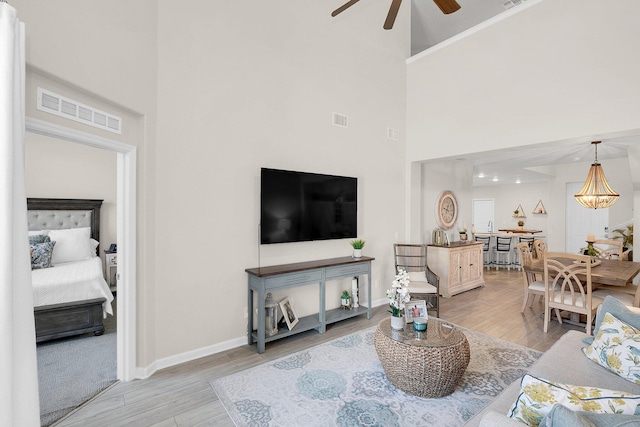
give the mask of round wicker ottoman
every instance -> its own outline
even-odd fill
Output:
[[[423,333],[415,333],[411,324],[407,324],[402,332],[391,329],[389,317],[379,322],[374,338],[375,348],[386,375],[390,382],[402,391],[415,395],[428,398],[444,397],[452,393],[469,364],[470,356],[469,344],[464,334],[456,327],[444,323],[438,318],[429,318],[427,331]]]

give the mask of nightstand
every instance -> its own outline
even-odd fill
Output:
[[[110,290],[113,292],[117,290],[117,252],[113,252],[105,251],[105,278],[110,287]]]

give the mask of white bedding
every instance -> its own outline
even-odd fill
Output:
[[[85,260],[58,264],[53,267],[32,270],[32,278],[34,307],[99,298],[106,298],[103,308],[104,315],[113,314],[111,303],[113,296],[103,276],[101,259],[97,257]]]

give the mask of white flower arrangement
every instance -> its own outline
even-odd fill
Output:
[[[394,317],[401,317],[402,315],[401,311],[405,309],[405,303],[410,302],[410,295],[408,286],[410,282],[408,273],[403,269],[399,269],[399,271],[392,283],[392,287],[387,290],[386,294],[389,301],[390,311]]]

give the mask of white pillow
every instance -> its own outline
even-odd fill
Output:
[[[51,240],[56,242],[53,253],[52,262],[54,265],[66,262],[78,261],[91,258],[90,227],[83,228],[52,230],[49,231],[49,236]]]
[[[410,282],[428,282],[425,271],[421,271],[417,272],[408,272],[408,274]]]
[[[31,230],[33,231],[28,231],[28,236],[41,235],[45,235],[45,236],[49,234],[49,230],[34,230],[36,231]]]
[[[98,256],[96,252],[97,249],[99,245],[99,242],[96,240],[92,238],[90,239],[91,251],[91,257]]]

